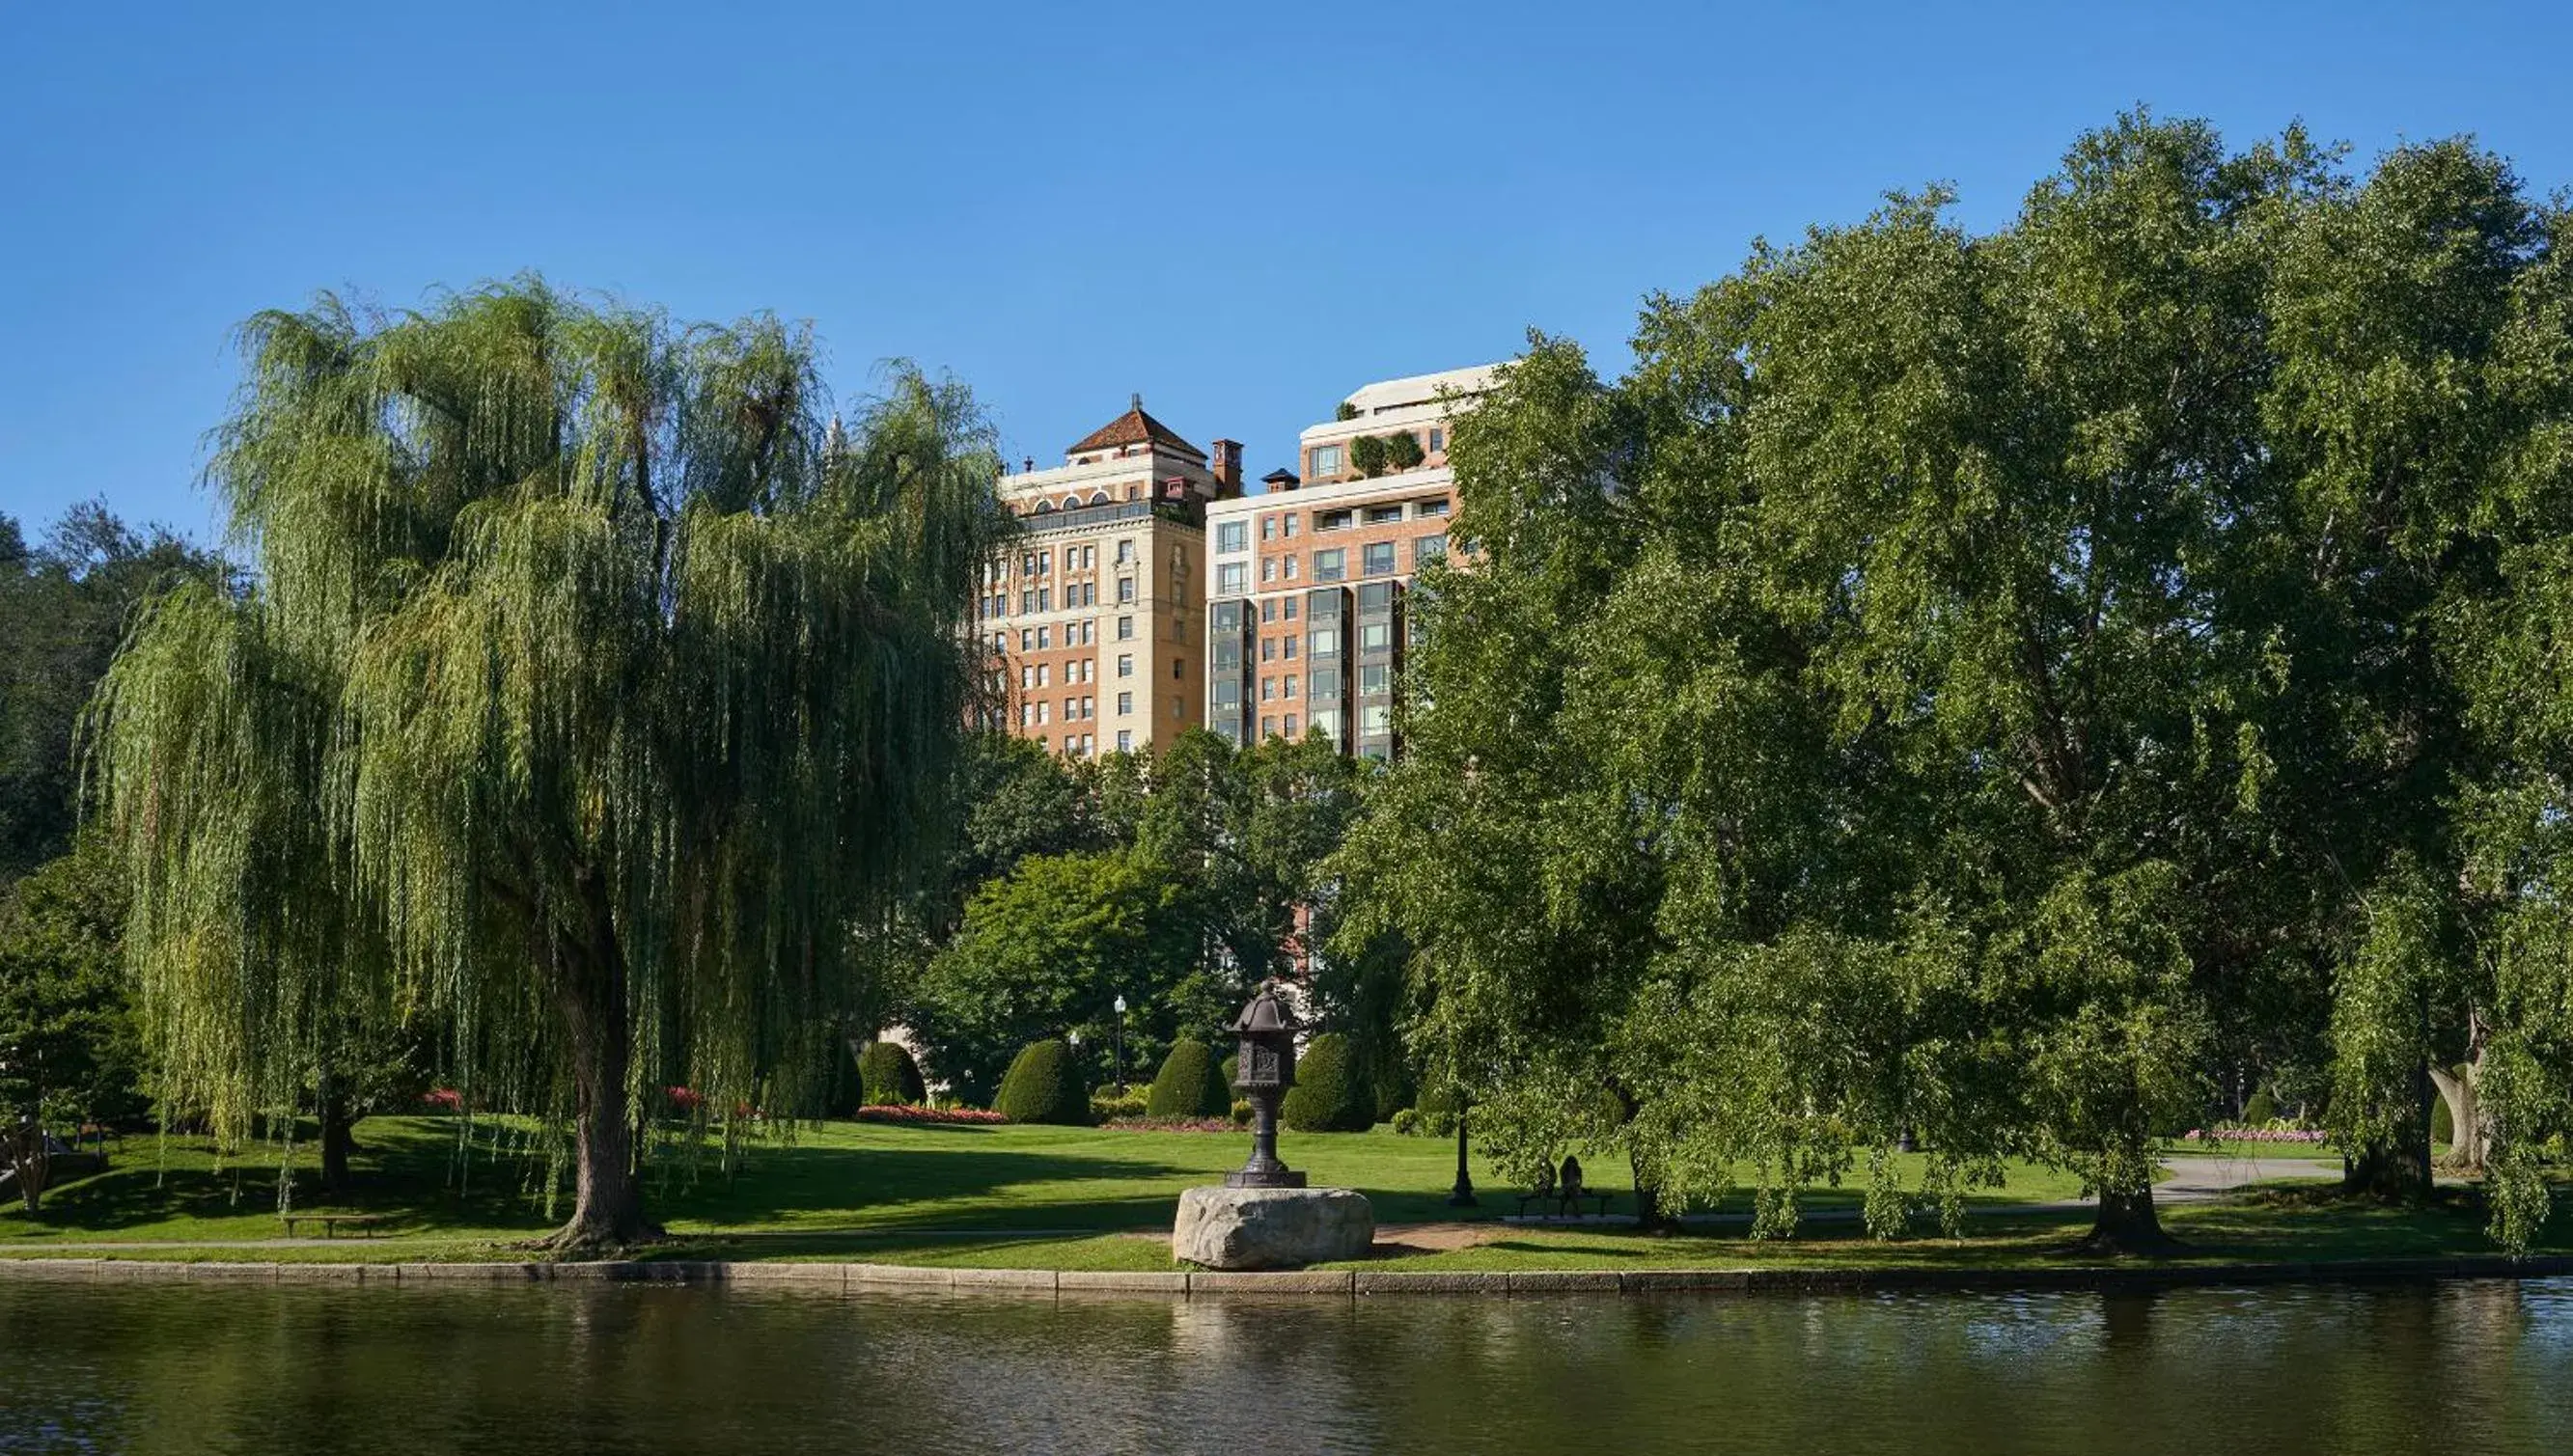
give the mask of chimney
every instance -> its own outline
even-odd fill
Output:
[[[1034,460],[1032,455],[1023,456],[1023,473],[1032,473],[1034,470]]]
[[[1243,445],[1234,439],[1218,438],[1212,442],[1212,470],[1216,485],[1215,496],[1220,499],[1238,498],[1243,492]]]

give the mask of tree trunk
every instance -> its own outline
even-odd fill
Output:
[[[328,1191],[345,1193],[352,1185],[350,1158],[357,1146],[354,1135],[354,1118],[347,1114],[344,1102],[335,1099],[324,1103],[321,1121],[321,1185]]]
[[[2171,1252],[2178,1243],[2161,1229],[2149,1182],[2139,1190],[2101,1190],[2093,1228],[2079,1246],[2083,1251],[2123,1254],[2161,1255]]]
[[[12,1131],[10,1150],[10,1168],[26,1212],[32,1215],[41,1211],[41,1198],[48,1181],[50,1169],[50,1149],[42,1121],[32,1116],[25,1116]]]
[[[593,905],[591,944],[557,952],[556,1003],[564,1024],[575,1092],[575,1201],[571,1219],[549,1241],[563,1251],[588,1251],[629,1246],[659,1235],[644,1219],[633,1157],[633,1124],[627,1084],[631,1046],[624,961],[604,904]]]
[[[2445,1103],[2452,1123],[2452,1142],[2447,1164],[2465,1172],[2479,1172],[2483,1167],[2489,1143],[2489,1127],[2481,1115],[2479,1098],[2480,1056],[2465,1064],[2454,1074],[2433,1066],[2427,1073],[2439,1096]]]
[[[2427,1198],[2433,1186],[2428,1110],[2433,1093],[2430,1071],[2426,1062],[2415,1072],[2414,1116],[2395,1142],[2362,1148],[2346,1158],[2343,1191],[2388,1202],[2416,1202]]]

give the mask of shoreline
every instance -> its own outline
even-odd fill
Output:
[[[2525,1279],[2573,1275],[2573,1255],[2444,1257],[2226,1263],[2149,1267],[2033,1265],[1978,1269],[1679,1268],[1616,1270],[1424,1271],[1337,1269],[1291,1271],[1088,1271],[848,1263],[679,1260],[653,1261],[348,1263],[0,1257],[0,1278],[48,1282],[203,1282],[376,1285],[473,1284],[589,1285],[608,1283],[792,1289],[846,1295],[895,1292],[989,1294],[1017,1297],[1105,1294],[1183,1299],[1279,1295],[1346,1297],[1412,1294],[1483,1296],[1797,1295],[1831,1293],[2062,1291],[2144,1292],[2170,1288],[2256,1285],[2438,1282],[2462,1279]]]

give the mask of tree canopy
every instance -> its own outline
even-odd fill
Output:
[[[1428,639],[1406,680],[1407,761],[1344,852],[1356,939],[1399,935],[1411,952],[1425,1045],[1486,1103],[1485,1134],[1529,1161],[1569,1136],[1622,1145],[1648,1192],[1702,1201],[1750,1171],[1764,1233],[1792,1227],[1797,1190],[1872,1161],[1871,1225],[1890,1231],[1915,1195],[1893,1186],[1889,1151],[1915,1138],[1930,1152],[1928,1194],[1951,1195],[2020,1154],[2076,1170],[2103,1198],[2097,1238],[2152,1242],[2152,1138],[2196,1124],[2222,1065],[2336,1067],[2331,1115],[2363,1165],[2427,1143],[2424,1072],[2483,1042],[2498,1166],[2566,1124],[2551,704],[2572,348],[2555,210],[2529,200],[2503,162],[2460,141],[2401,148],[2356,179],[2299,133],[2233,153],[2205,125],[2136,115],[2083,138],[1998,233],[1966,233],[1942,190],[1893,197],[1869,220],[1758,248],[1737,272],[1691,296],[1648,300],[1626,376],[1603,380],[1573,345],[1540,337],[1453,434],[1462,566],[1424,574]],[[2506,1192],[2497,1228],[2516,1239],[2543,1196]]]
[[[438,299],[421,311],[377,316],[325,296],[308,312],[263,314],[242,329],[245,377],[209,475],[258,574],[246,594],[188,586],[157,600],[108,675],[97,707],[101,801],[124,850],[131,957],[172,1096],[201,1102],[226,1133],[285,1099],[342,1029],[431,1013],[459,1070],[560,1111],[575,1129],[569,1244],[624,1243],[648,1231],[634,1174],[633,1101],[640,1089],[684,1080],[716,1104],[795,1105],[864,970],[853,931],[884,912],[932,859],[976,666],[962,630],[977,573],[1005,531],[989,431],[965,390],[901,366],[845,432],[830,415],[807,334],[766,317],[694,326],[523,280]]]

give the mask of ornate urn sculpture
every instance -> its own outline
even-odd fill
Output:
[[[1265,984],[1232,1025],[1239,1041],[1234,1087],[1251,1102],[1254,1111],[1252,1156],[1241,1169],[1226,1177],[1226,1186],[1236,1188],[1303,1188],[1306,1184],[1305,1173],[1288,1168],[1277,1155],[1277,1123],[1280,1101],[1293,1084],[1294,1038],[1299,1025],[1272,982]]]

